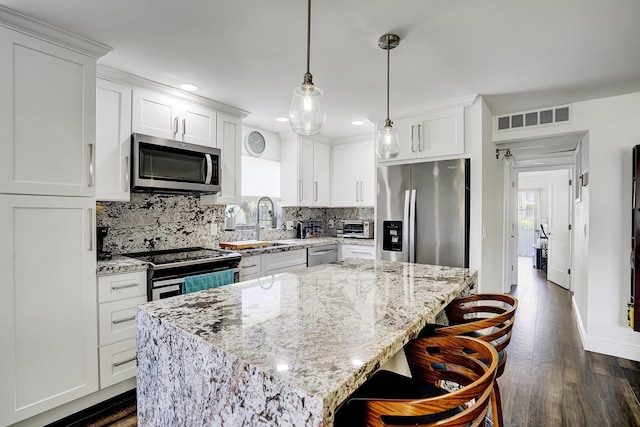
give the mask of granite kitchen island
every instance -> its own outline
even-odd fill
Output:
[[[471,292],[475,285],[476,275],[467,269],[358,259],[336,262],[146,304],[137,308],[138,375],[137,379],[138,419],[141,426],[187,425],[192,426],[331,426],[337,407],[378,368],[397,352],[427,323],[432,322],[450,301],[461,294]]]

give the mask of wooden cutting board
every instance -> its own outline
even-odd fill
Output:
[[[247,240],[244,241],[226,242],[220,242],[219,245],[221,248],[225,248],[238,250],[256,248],[269,246],[267,241]]]

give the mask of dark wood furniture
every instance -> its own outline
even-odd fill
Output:
[[[479,338],[494,346],[499,355],[499,363],[496,378],[500,377],[504,371],[507,359],[507,346],[510,341],[518,303],[516,298],[507,294],[476,294],[455,299],[445,309],[449,322],[449,326],[440,326],[434,325],[430,330],[426,330],[420,335],[461,335]],[[492,396],[492,413],[494,425],[499,427],[503,425],[503,420],[499,386],[496,380],[494,386],[494,392]]]
[[[493,390],[498,363],[498,354],[494,347],[479,339],[457,336],[444,336],[442,337],[418,338],[410,341],[405,348],[412,378],[407,377],[388,371],[379,371],[354,393],[336,414],[336,427],[345,426],[381,426],[396,425],[447,426],[484,425]],[[447,381],[447,389],[442,388],[443,381]],[[455,391],[449,391],[451,386],[456,384]]]

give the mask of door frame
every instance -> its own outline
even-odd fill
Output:
[[[517,217],[517,194],[519,190],[519,173],[530,172],[564,170],[569,170],[569,175],[572,183],[569,190],[569,224],[574,225],[574,200],[573,196],[576,183],[575,180],[575,164],[561,164],[555,165],[531,167],[518,167],[516,166],[512,168],[512,175],[505,174],[503,201],[504,205],[504,216],[503,227],[504,231],[503,276],[503,292],[510,292],[511,286],[518,283],[517,227],[515,227],[515,220]],[[573,228],[569,232],[569,269],[571,269],[573,264]],[[569,291],[573,291],[573,284],[572,275],[569,273],[568,278]],[[513,228],[513,234],[510,233]]]

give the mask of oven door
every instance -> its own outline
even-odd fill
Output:
[[[151,300],[154,301],[162,299],[168,298],[182,294],[182,291],[184,282],[184,278],[176,278],[178,279],[159,280],[152,282],[151,295]]]
[[[152,278],[150,282],[151,289],[150,292],[150,300],[154,301],[183,294],[184,280],[185,277],[209,273],[218,271],[229,270],[225,267],[223,268],[218,268],[208,269],[205,271],[199,271],[188,274],[180,275],[180,277],[162,278]],[[240,268],[232,268],[233,273],[234,283],[239,282]]]
[[[215,193],[220,191],[220,149],[202,146],[133,133],[132,140],[132,190],[161,191],[173,190],[177,192],[192,193]]]

